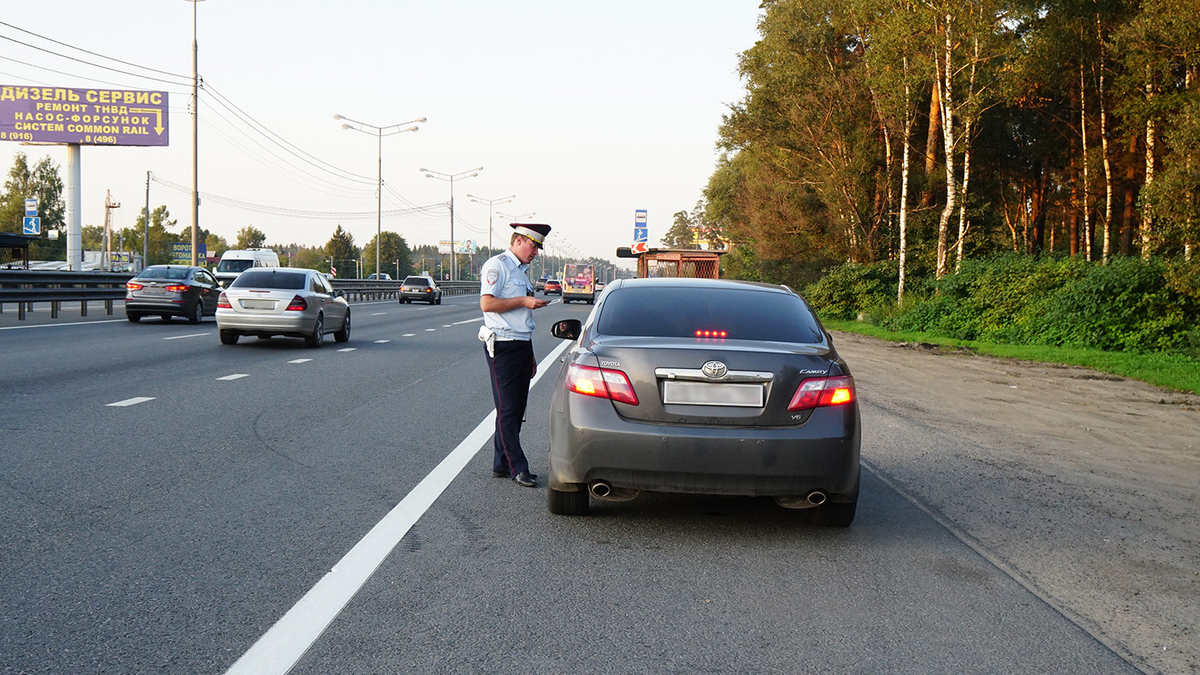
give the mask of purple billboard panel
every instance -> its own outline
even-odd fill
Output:
[[[100,89],[80,89],[0,85],[0,141],[9,141],[63,144],[135,146],[169,146],[167,92]]]

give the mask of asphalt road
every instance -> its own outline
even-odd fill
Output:
[[[446,298],[442,306],[358,303],[351,342],[309,350],[300,340],[243,338],[236,347],[220,345],[213,320],[127,323],[120,314],[19,323],[10,307],[0,317],[0,351],[4,366],[0,398],[0,673],[226,673],[249,653],[263,659],[252,672],[335,673],[1000,673],[1135,673],[1143,671],[867,470],[857,519],[849,530],[822,529],[767,500],[652,495],[624,504],[595,503],[588,518],[553,517],[545,509],[545,483],[534,491],[490,476],[490,439],[477,431],[492,411],[475,297]],[[523,438],[535,472],[544,469],[553,363],[533,389]],[[337,582],[363,565],[349,552],[382,547],[382,555],[341,605],[332,600],[301,602],[314,588]],[[562,345],[547,330],[559,318],[586,316],[590,306],[554,304],[538,312],[537,356],[544,359]],[[888,418],[890,436],[918,446],[927,430],[918,421]],[[463,465],[429,495],[436,468],[458,449]],[[863,422],[870,428],[879,412],[864,395]],[[303,629],[315,632],[312,643],[288,641]],[[425,494],[428,508],[408,505]]]

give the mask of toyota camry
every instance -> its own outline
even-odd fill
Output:
[[[642,491],[772,497],[783,508],[809,509],[815,523],[845,527],[854,519],[859,491],[860,418],[854,381],[848,367],[807,303],[788,287],[747,282],[704,279],[636,279],[611,282],[586,321],[561,320],[550,329],[554,336],[575,341],[568,349],[552,397],[547,508],[554,514],[585,515],[591,499],[620,501],[634,498]]]

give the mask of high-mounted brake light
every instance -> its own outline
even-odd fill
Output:
[[[307,309],[307,304],[304,298],[296,294],[284,311],[303,311]]]
[[[723,339],[727,337],[728,335],[727,331],[707,330],[695,330],[695,337],[702,338],[714,338]]]
[[[218,308],[232,309],[232,307],[227,296],[225,292],[222,292],[219,297],[217,305]]]
[[[852,377],[848,376],[836,376],[832,377],[811,378],[803,381],[793,396],[788,406],[789,411],[797,411],[810,409],[818,407],[848,404],[855,400],[855,390]]]
[[[587,366],[572,364],[568,369],[566,380],[566,384],[568,391],[584,395],[610,399],[616,401],[636,406],[639,402],[631,383],[625,373],[619,370],[603,369]]]

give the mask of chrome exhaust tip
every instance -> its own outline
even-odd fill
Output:
[[[589,491],[594,497],[603,498],[611,494],[612,490],[611,485],[606,481],[598,480],[592,482],[589,486]]]
[[[814,490],[807,495],[806,499],[811,505],[818,506],[822,504],[826,501],[826,497],[825,493],[819,490]]]

